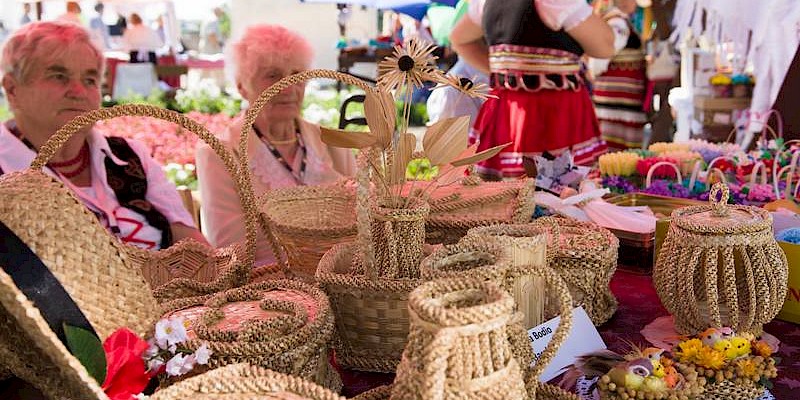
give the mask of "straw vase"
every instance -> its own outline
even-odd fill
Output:
[[[781,309],[787,293],[788,267],[785,255],[773,237],[771,215],[765,210],[755,207],[727,205],[728,189],[723,183],[714,184],[709,197],[711,205],[680,208],[673,212],[669,231],[658,257],[654,271],[653,280],[659,296],[666,309],[674,315],[676,327],[682,334],[696,334],[710,327],[731,327],[737,332],[750,332],[757,335],[761,333],[763,325],[773,319]],[[721,198],[716,200],[721,191]]]
[[[289,374],[296,375],[337,391],[341,388],[341,382],[335,372],[331,370],[328,360],[328,347],[333,334],[333,315],[326,295],[316,287],[298,281],[284,280],[272,280],[233,289],[213,295],[178,300],[165,304],[165,308],[173,310],[167,316],[181,316],[188,322],[190,340],[186,346],[193,350],[206,343],[212,352],[208,365],[212,368],[245,362]]]
[[[370,209],[372,239],[374,250],[376,267],[380,276],[391,278],[419,278],[419,268],[425,242],[425,218],[429,215],[430,207],[426,202],[420,199],[411,199],[407,207],[403,207],[406,198],[377,198]]]
[[[332,392],[325,388],[297,377],[242,363],[219,368],[182,381],[167,388],[158,391],[149,398],[153,400],[183,400],[187,399],[200,400],[224,399],[230,400],[277,399],[308,400],[344,400],[344,398]]]
[[[433,400],[456,399],[521,399],[527,396],[522,368],[514,357],[508,339],[507,327],[515,316],[513,299],[496,284],[477,279],[439,280],[425,283],[413,291],[409,300],[409,310],[411,325],[408,344],[404,352],[391,395],[392,400],[428,399]]]

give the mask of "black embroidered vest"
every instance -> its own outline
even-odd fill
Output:
[[[113,154],[121,160],[127,162],[127,165],[119,166],[108,157],[105,158],[108,184],[115,194],[119,204],[144,216],[149,224],[162,232],[160,248],[164,249],[172,245],[172,236],[169,222],[164,215],[155,208],[146,198],[148,186],[147,178],[141,160],[124,138],[111,136],[106,138]]]
[[[577,41],[567,34],[564,30],[554,31],[548,28],[542,21],[535,7],[533,0],[515,0],[493,1],[486,1],[483,14],[482,25],[488,45],[507,44],[563,50],[579,55],[583,55],[584,51]]]

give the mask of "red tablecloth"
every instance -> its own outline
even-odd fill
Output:
[[[645,340],[640,333],[641,329],[656,318],[668,314],[662,306],[653,286],[651,277],[618,270],[611,283],[611,287],[619,302],[619,309],[613,318],[599,328],[601,335],[608,346],[613,350],[623,352],[627,350],[625,340],[638,344],[645,344]],[[765,326],[765,331],[781,340],[780,352],[776,356],[783,359],[778,367],[779,375],[774,381],[775,386],[771,391],[777,400],[800,399],[800,336],[800,326],[782,321],[776,320]],[[374,387],[390,383],[393,379],[393,374],[384,374],[345,370],[340,370],[344,384],[343,395],[353,396]]]

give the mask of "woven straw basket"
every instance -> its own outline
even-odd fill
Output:
[[[87,246],[78,246],[76,241],[86,227],[71,220],[71,215],[78,213],[78,208],[86,208],[61,183],[43,184],[52,179],[41,170],[55,152],[76,132],[99,121],[122,116],[139,116],[156,118],[174,123],[198,136],[211,146],[237,181],[237,188],[246,214],[247,242],[218,250],[211,249],[192,240],[184,240],[163,251],[155,252],[120,243],[113,245],[125,265],[139,269],[160,301],[181,296],[205,294],[246,283],[255,255],[255,235],[258,229],[250,181],[239,180],[239,169],[222,145],[204,126],[178,113],[147,105],[125,105],[92,111],[76,118],[57,131],[40,150],[30,169],[17,174],[9,174],[3,177],[4,183],[2,193],[4,200],[0,210],[0,218],[35,250],[42,246],[49,246],[55,253],[68,252],[73,257],[94,253],[93,240],[86,240]],[[105,242],[112,235],[93,228],[94,236],[87,238]],[[96,221],[89,222],[81,218],[81,224],[101,225]],[[51,269],[52,264],[44,260]]]
[[[328,186],[303,186],[274,190],[266,193],[259,203],[262,215],[267,219],[278,241],[284,249],[293,273],[302,279],[313,280],[318,264],[324,253],[336,244],[354,240],[357,233],[355,211],[355,191],[340,185]]]
[[[0,179],[0,218],[43,262],[72,298],[102,339],[121,327],[127,327],[141,336],[149,331],[160,314],[156,300],[143,273],[141,261],[159,259],[159,252],[146,253],[122,243],[106,231],[96,218],[63,184],[41,170],[56,151],[73,133],[97,121],[125,115],[151,116],[177,123],[182,127],[197,134],[215,149],[233,175],[238,176],[238,169],[216,139],[201,125],[177,113],[149,106],[129,105],[93,111],[76,118],[56,132],[40,150],[30,169],[3,175]],[[61,381],[66,379],[55,370],[37,346],[31,346],[16,329],[15,321],[7,314],[0,335],[1,348],[0,362],[14,374],[28,381],[47,394],[63,394]],[[251,244],[245,248],[238,245],[219,252],[213,264],[219,275],[216,279],[209,282],[199,282],[185,278],[178,278],[169,283],[175,290],[173,296],[212,292],[245,281],[255,251]],[[249,181],[241,180],[240,190],[245,210],[250,210],[248,242],[252,244],[257,227]],[[186,244],[191,255],[197,245]],[[201,265],[212,265],[205,259]]]
[[[525,223],[530,221],[536,208],[533,196],[534,181],[529,179],[504,182],[479,182],[475,184],[452,185],[439,188],[432,193],[429,201],[431,210],[426,222],[427,242],[433,244],[453,244],[466,235],[468,230],[475,227],[504,223]]]
[[[546,351],[531,370],[527,365],[530,359],[521,366],[515,354],[512,343],[527,343],[527,337],[520,324],[521,315],[514,312],[514,300],[499,286],[482,278],[445,278],[424,283],[412,292],[409,302],[409,312],[411,316],[411,334],[393,385],[382,387],[358,396],[357,400],[378,399],[495,399],[578,398],[555,388],[538,384],[538,377],[564,339],[571,326],[569,293],[562,281],[560,295],[566,299],[561,323]],[[549,268],[544,274],[557,281],[561,280]],[[515,336],[520,340],[511,340]]]
[[[298,281],[284,280],[271,280],[225,291],[216,294],[187,299],[181,299],[165,304],[165,308],[173,310],[168,316],[181,316],[188,322],[189,341],[186,345],[193,350],[205,343],[212,352],[208,365],[212,368],[243,362],[298,376],[337,391],[341,388],[341,382],[335,371],[331,370],[328,360],[328,350],[334,327],[333,317],[327,297],[320,289]]]
[[[407,339],[409,328],[407,305],[409,293],[422,282],[417,279],[373,279],[363,274],[364,267],[356,243],[336,245],[322,257],[317,273],[318,281],[328,295],[335,314],[336,332],[334,343],[337,363],[341,366],[363,370],[383,372],[394,372],[401,358]]]
[[[729,326],[737,332],[761,333],[763,325],[773,319],[781,309],[787,292],[788,270],[787,259],[773,237],[771,215],[765,210],[753,207],[727,205],[728,189],[724,184],[714,184],[709,198],[712,205],[681,208],[673,212],[670,228],[657,260],[653,277],[657,292],[666,309],[675,316],[676,329],[682,334],[696,334],[710,327]],[[721,193],[721,199],[715,199]]]
[[[294,400],[345,400],[344,398],[320,386],[297,377],[246,364],[235,364],[213,370],[201,375],[187,379],[157,392],[149,398],[153,400],[184,400],[188,399],[201,400],[273,400],[277,399]]]
[[[486,237],[495,236],[507,236],[519,238],[537,236],[543,233],[548,233],[547,256],[549,266],[559,273],[569,288],[574,306],[583,306],[595,325],[600,325],[609,319],[617,309],[617,302],[610,290],[609,284],[616,268],[617,259],[618,239],[608,231],[592,223],[586,223],[571,219],[556,217],[546,217],[529,224],[501,225],[475,228],[469,231],[468,236]]]

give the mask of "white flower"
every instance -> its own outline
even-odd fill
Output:
[[[148,345],[148,347],[144,353],[143,352],[143,357],[146,361],[147,360],[151,359],[157,355],[160,349],[156,342],[155,338],[152,338],[147,341]]]
[[[139,400],[148,400],[149,398],[150,397],[142,393],[140,393],[138,394],[133,396],[134,399]]]
[[[186,327],[182,318],[174,318],[166,320],[163,319],[157,322],[155,329],[155,337],[157,345],[162,349],[167,349],[168,346],[172,346],[178,343],[181,343],[189,339],[188,338]]]
[[[195,352],[194,355],[198,364],[204,365],[208,363],[210,356],[213,353],[208,349],[207,344],[203,343]]]
[[[182,375],[182,371],[186,362],[188,357],[183,354],[177,354],[169,360],[166,364],[166,372],[168,376],[177,376]]]
[[[164,361],[161,358],[158,357],[148,360],[147,365],[148,371],[157,371],[164,365]]]

